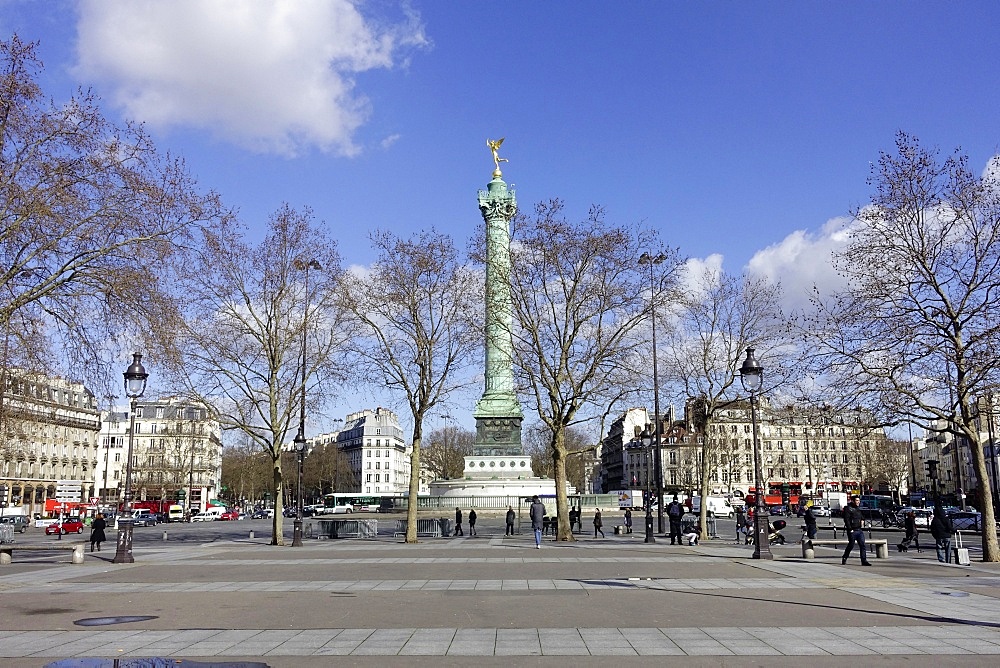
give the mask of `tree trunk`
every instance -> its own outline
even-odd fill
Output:
[[[553,458],[556,498],[557,534],[557,541],[576,542],[569,524],[568,507],[568,501],[566,489],[566,467],[567,457],[565,445],[565,433],[562,428],[553,432],[551,445]]]
[[[407,526],[405,538],[405,542],[409,544],[417,543],[418,498],[420,475],[420,453],[422,437],[422,421],[418,417],[414,422],[414,426],[412,434],[411,468],[407,512]]]
[[[274,516],[272,522],[272,540],[270,544],[284,546],[283,531],[283,487],[282,471],[279,451],[279,456],[273,460],[273,479],[275,506],[274,511]]]

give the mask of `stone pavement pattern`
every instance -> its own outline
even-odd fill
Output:
[[[870,568],[841,564],[832,550],[808,562],[796,558],[797,546],[778,550],[776,561],[753,561],[747,548],[717,541],[698,547],[647,545],[630,537],[563,544],[548,543],[536,552],[527,537],[477,539],[431,540],[411,547],[388,538],[371,541],[309,541],[304,548],[268,547],[265,539],[219,542],[197,547],[161,545],[136,550],[137,564],[116,566],[89,554],[84,567],[21,560],[0,573],[0,660],[5,665],[32,666],[67,657],[163,657],[263,660],[270,665],[326,665],[321,657],[423,657],[552,657],[642,657],[665,656],[740,657],[823,657],[873,655],[904,657],[940,666],[940,658],[1000,654],[1000,573],[993,565],[977,564],[968,569],[938,564],[931,556],[895,556]],[[146,620],[103,626],[80,626],[83,621],[120,615],[149,616]],[[287,663],[294,658],[314,663]]]

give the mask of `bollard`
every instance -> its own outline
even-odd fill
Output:
[[[249,533],[249,537],[250,539],[254,539],[255,535],[253,530],[250,530]]]
[[[167,531],[163,531],[162,538],[163,541],[167,541],[168,539],[168,533]]]

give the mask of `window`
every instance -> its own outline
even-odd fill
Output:
[[[136,416],[137,418],[141,418],[143,417],[143,413],[144,407],[142,406],[137,406],[136,411]]]
[[[164,414],[164,407],[161,406],[156,408],[156,418],[161,419],[163,418]]]

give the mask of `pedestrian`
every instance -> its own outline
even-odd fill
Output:
[[[476,533],[475,527],[477,515],[474,509],[470,509],[468,519],[470,530],[470,536],[478,535]]]
[[[97,551],[100,551],[100,544],[106,540],[105,531],[107,524],[102,513],[98,513],[91,524],[90,551],[94,552],[96,544]]]
[[[582,506],[576,508],[576,526],[577,532],[582,533]],[[572,524],[571,529],[572,531]]]
[[[735,539],[738,545],[741,539],[741,536],[744,532],[745,526],[745,511],[743,506],[737,506],[735,511],[736,525],[736,535]]]
[[[919,543],[918,532],[916,524],[915,512],[911,510],[905,515],[904,520],[905,538],[901,544],[902,548],[900,551],[905,551],[911,542],[915,545],[917,552],[922,552]]]
[[[505,535],[514,536],[514,527],[516,516],[515,512],[510,505],[506,514],[506,531]]]
[[[681,523],[684,512],[684,506],[678,500],[678,496],[674,494],[672,502],[667,507],[667,512],[669,520],[671,546],[675,544],[675,539],[677,545],[682,545],[681,528]]]
[[[701,526],[696,522],[694,522],[686,533],[682,535],[688,546],[693,546],[698,545],[701,533]]]
[[[850,497],[849,503],[843,514],[848,541],[847,547],[842,557],[842,565],[846,565],[849,556],[856,543],[859,547],[862,566],[869,566],[871,565],[867,558],[865,540],[863,528],[864,517],[859,507],[859,498],[856,494]]]
[[[463,516],[462,512],[459,507],[456,507],[455,512],[455,522],[456,524],[453,536],[463,536],[464,534],[462,527]]]
[[[631,509],[626,509],[624,517],[625,534],[632,534],[632,528],[633,522]]]
[[[606,538],[602,528],[602,518],[601,513],[598,507],[595,511],[595,515],[593,519],[594,531],[594,537],[596,538],[599,532],[602,538]]]
[[[804,515],[807,537],[810,540],[816,537],[817,531],[817,520],[813,510],[813,506],[809,505],[806,509]]]
[[[572,506],[569,512],[569,516],[570,532],[573,532],[579,517],[579,511],[576,506]]]
[[[542,532],[544,527],[545,507],[540,501],[538,495],[532,497],[532,503],[529,510],[529,514],[536,543],[536,549],[540,549],[541,545]]]
[[[935,503],[933,518],[931,522],[930,529],[931,533],[935,540],[937,556],[938,561],[944,563],[950,563],[951,559],[951,539],[955,532],[951,519],[945,515],[939,499]]]

